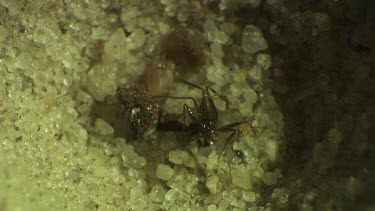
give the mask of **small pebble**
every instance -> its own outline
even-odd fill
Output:
[[[206,186],[210,192],[212,194],[216,194],[217,192],[218,179],[219,179],[217,175],[213,175],[213,176],[208,177],[206,181]]]
[[[244,51],[248,53],[253,54],[257,52],[262,50],[266,50],[268,47],[268,45],[262,34],[261,30],[257,27],[253,25],[250,25],[246,26],[242,33],[242,47]]]
[[[163,164],[159,164],[156,171],[156,177],[163,180],[170,180],[174,174],[174,170],[170,167],[167,165]]]

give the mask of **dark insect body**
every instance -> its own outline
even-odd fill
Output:
[[[201,87],[185,80],[180,78],[180,81],[194,88],[200,89],[202,91],[202,95],[199,104],[198,104],[196,99],[192,97],[187,97],[165,96],[166,98],[192,100],[194,104],[195,111],[185,103],[183,106],[183,124],[176,119],[163,121],[159,121],[156,128],[159,131],[169,131],[182,132],[191,140],[197,141],[199,145],[205,147],[213,144],[214,139],[217,132],[232,132],[225,141],[224,148],[236,134],[237,138],[239,134],[238,126],[244,123],[248,123],[248,121],[235,122],[224,126],[218,127],[218,113],[213,98],[218,97],[226,103],[226,109],[229,110],[229,101],[225,95],[218,92],[209,86]],[[187,123],[187,118],[188,116],[191,122]]]
[[[116,92],[117,97],[123,104],[128,116],[128,119],[133,130],[135,131],[138,138],[142,138],[147,135],[151,133],[155,128],[158,122],[160,114],[159,106],[157,102],[149,96],[147,92],[145,87],[140,85],[138,86],[129,86],[125,88],[118,88]]]
[[[225,102],[227,111],[229,108],[229,101],[225,95],[208,86],[204,86],[204,88],[178,77],[179,81],[192,87],[201,90],[202,94],[200,100],[193,97],[184,97],[164,95],[160,96],[151,96],[143,85],[130,86],[123,88],[118,88],[116,94],[118,98],[123,104],[128,116],[129,123],[136,134],[138,138],[144,138],[153,133],[155,129],[160,132],[165,132],[169,131],[173,132],[182,133],[185,140],[192,141],[196,141],[200,147],[206,147],[213,144],[218,133],[224,133],[231,132],[225,141],[220,155],[224,152],[225,148],[236,135],[237,141],[240,134],[239,126],[245,123],[250,125],[249,121],[243,121],[235,122],[222,126],[218,126],[219,120],[218,112],[213,98],[219,98]],[[194,107],[191,107],[184,103],[183,107],[182,122],[180,121],[181,115],[171,115],[161,109],[157,101],[158,98],[169,98],[179,100],[192,100]]]

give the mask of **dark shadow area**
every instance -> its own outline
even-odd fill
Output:
[[[273,71],[278,71],[276,77],[271,79],[271,86],[284,115],[285,125],[285,141],[281,147],[283,172],[286,177],[283,186],[296,191],[291,197],[294,202],[299,201],[303,203],[306,199],[304,194],[314,192],[317,196],[309,203],[315,205],[316,210],[323,210],[339,208],[350,210],[360,205],[364,208],[374,205],[375,201],[368,195],[373,195],[375,188],[373,178],[375,174],[373,163],[375,162],[373,136],[374,138],[375,101],[374,97],[375,87],[374,58],[375,16],[371,8],[375,8],[375,3],[371,1],[359,1],[355,2],[345,1],[328,1],[324,2],[310,1],[302,3],[295,1],[288,1],[284,6],[287,13],[280,12],[279,7],[264,6],[263,8],[269,16],[268,22],[277,23],[278,34],[265,33],[270,46],[270,50],[273,60]],[[277,83],[281,83],[288,88],[288,92],[282,92],[278,89]],[[300,205],[290,204],[289,210],[301,209]],[[260,25],[265,32],[269,32],[269,25]],[[356,187],[348,187],[356,182],[361,183]],[[294,184],[297,180],[301,181],[301,186]],[[358,191],[352,195],[350,191]]]
[[[126,139],[126,140],[130,140],[135,138],[135,135],[131,129],[130,129],[128,120],[124,110],[123,105],[119,102],[117,102],[110,104],[106,102],[99,102],[95,101],[91,110],[91,114],[90,114],[93,120],[100,118],[107,122],[108,123],[113,127],[114,131],[114,137],[122,137]]]

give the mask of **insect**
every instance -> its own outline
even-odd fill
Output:
[[[145,74],[137,81],[133,85],[129,85],[126,87],[118,88],[116,92],[117,98],[121,101],[125,108],[125,110],[128,114],[128,119],[132,128],[136,133],[138,138],[144,138],[153,132],[161,114],[160,100],[150,97],[157,94],[162,95],[168,92],[169,89],[173,83],[173,75],[170,69],[169,69],[159,61],[159,57],[150,62]]]
[[[157,124],[160,115],[160,111],[158,103],[148,95],[145,87],[141,85],[136,85],[123,88],[118,88],[116,92],[117,98],[124,104],[125,110],[128,114],[128,119],[132,128],[135,131],[138,138],[143,138],[153,132]]]
[[[219,118],[218,117],[218,113],[213,98],[218,97],[225,102],[227,111],[229,108],[229,101],[226,95],[218,92],[209,86],[205,86],[204,88],[180,78],[177,78],[182,82],[194,88],[200,89],[202,92],[202,96],[198,105],[196,98],[190,97],[164,96],[167,98],[178,99],[193,100],[195,110],[186,104],[183,105],[183,124],[176,119],[163,121],[159,121],[156,127],[157,131],[171,131],[182,132],[193,140],[197,141],[200,146],[206,147],[213,144],[214,136],[219,132],[232,132],[225,141],[221,155],[225,147],[236,134],[237,138],[239,134],[238,126],[244,123],[250,123],[247,121],[234,122],[223,126],[218,127]],[[188,124],[187,122],[187,117],[191,118]]]

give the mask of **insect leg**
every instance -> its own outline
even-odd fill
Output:
[[[186,84],[190,86],[201,90],[203,91],[205,90],[201,87],[193,83],[179,77],[178,79],[177,77],[177,79]]]
[[[240,131],[237,127],[242,124],[246,123],[250,124],[250,128],[251,126],[251,125],[249,121],[240,121],[238,122],[234,122],[223,126],[217,129],[217,131],[222,132],[232,132],[227,138],[224,143],[223,147],[219,155],[219,161],[220,159],[220,158],[225,149],[235,135],[236,137],[236,141],[239,141],[239,135]],[[235,151],[233,148],[231,149]]]
[[[230,142],[234,135],[235,136],[236,134],[236,139],[238,142],[238,134],[239,132],[237,128],[233,128],[230,130],[228,129],[227,131],[231,131],[233,132],[229,135],[225,141],[221,151],[219,155],[219,159],[221,155],[224,151],[226,147]]]
[[[192,87],[202,90],[202,101],[203,99],[203,98],[220,97],[224,102],[225,100],[227,111],[229,108],[229,101],[226,96],[226,95],[223,94],[218,92],[214,89],[208,86],[205,86],[205,89],[195,84],[184,79],[179,77],[178,80],[179,80],[184,83]],[[209,89],[213,94],[214,92],[214,95],[210,95],[209,93]]]
[[[234,129],[238,126],[242,124],[247,123],[251,125],[249,121],[238,121],[240,122],[235,122],[222,126],[219,128],[218,129],[219,132],[229,132],[234,130],[232,129]]]
[[[220,93],[216,91],[216,90],[211,87],[207,86],[205,86],[205,91],[206,89],[207,96],[211,98],[212,97],[218,97],[222,99],[226,104],[226,110],[230,109],[229,108],[229,101],[225,94]],[[212,95],[210,95],[209,91],[210,91],[214,94]]]
[[[225,148],[230,141],[235,135],[238,136],[238,130],[233,128],[232,128],[233,130],[231,134],[229,135],[225,141],[221,151],[219,154],[217,164],[217,168],[219,169],[220,160],[221,156],[223,153],[225,149]]]
[[[188,100],[192,100],[194,104],[195,107],[198,108],[198,105],[196,101],[193,97],[181,97],[173,96],[165,95],[163,96],[151,96],[151,98],[169,98],[173,99]]]

